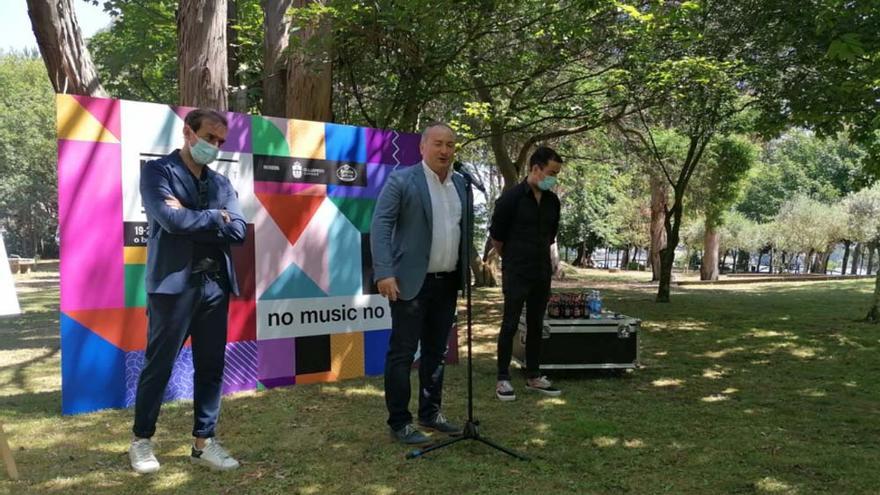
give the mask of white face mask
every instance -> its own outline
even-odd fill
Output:
[[[219,148],[211,144],[200,137],[197,136],[197,142],[191,146],[190,152],[192,157],[195,162],[201,165],[207,165],[216,160],[219,154]]]

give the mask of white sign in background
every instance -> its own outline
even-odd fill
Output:
[[[391,329],[391,317],[387,299],[379,295],[354,295],[346,296],[293,299],[263,300],[257,301],[257,339],[262,340],[378,330]]]
[[[2,232],[0,230],[0,316],[7,315],[16,315],[21,313],[20,308],[8,259]]]

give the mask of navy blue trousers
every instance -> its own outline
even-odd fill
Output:
[[[228,293],[223,282],[207,275],[194,275],[193,284],[180,294],[149,294],[147,306],[148,316],[148,339],[145,356],[145,362],[139,378],[135,404],[134,435],[140,438],[150,438],[154,435],[162,401],[177,356],[188,336],[192,338],[192,350],[194,370],[194,419],[193,436],[200,438],[213,437],[220,410],[227,335]]]
[[[459,281],[457,272],[452,272],[439,279],[429,273],[417,297],[410,300],[398,300],[390,303],[392,323],[392,330],[386,359],[384,376],[386,405],[389,413],[387,423],[394,430],[412,422],[412,416],[408,408],[411,396],[410,374],[414,360],[414,356],[420,345],[419,378],[419,418],[430,421],[441,409],[444,368],[448,338],[454,321]]]

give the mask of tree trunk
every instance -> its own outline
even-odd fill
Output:
[[[228,101],[230,110],[235,112],[244,113],[248,112],[248,88],[244,85],[240,76],[240,44],[238,32],[234,27],[238,21],[238,2],[243,0],[227,0],[227,25],[226,29],[227,43],[227,70],[229,82],[229,96]]]
[[[227,11],[226,0],[180,0],[177,18],[178,52],[179,101],[181,105],[225,111],[228,107],[227,94],[227,80],[228,74],[226,32]]]
[[[83,40],[75,12],[71,0],[27,0],[28,12],[33,30],[50,80],[56,93],[74,94],[101,97],[106,97],[107,93],[102,86],[88,50]]]
[[[845,249],[842,261],[841,275],[846,275],[846,268],[849,260],[851,241],[845,239],[844,244]]]
[[[668,182],[657,174],[652,174],[650,179],[651,193],[650,248],[650,262],[652,269],[652,281],[659,281],[661,265],[660,258],[660,250],[666,245],[666,235],[664,224],[668,203]]]
[[[871,275],[874,265],[874,256],[876,249],[875,245],[871,244],[868,248],[869,250],[869,254],[867,263],[866,274]]]
[[[878,270],[875,281],[875,288],[874,292],[872,305],[867,315],[866,316],[866,320],[873,323],[880,323],[880,270]]]
[[[331,32],[328,20],[321,20],[315,25],[306,26],[293,33],[297,42],[290,52],[287,76],[287,117],[324,122],[332,121],[332,66],[330,60]],[[312,4],[323,4],[323,1],[313,0],[293,0],[293,8],[302,8]]]
[[[584,261],[586,250],[586,243],[587,242],[583,241],[578,244],[577,249],[577,254],[575,259],[573,265],[580,267]]]
[[[282,117],[290,117],[286,114],[287,80],[287,59],[284,53],[288,46],[290,23],[290,19],[286,14],[292,5],[292,0],[261,0],[261,6],[263,10],[264,42],[263,47],[263,77],[262,88],[263,92],[262,115]]]
[[[851,269],[850,274],[854,275],[858,274],[858,269],[860,265],[861,259],[862,247],[862,243],[857,243],[853,249],[852,260],[852,265]]]
[[[623,251],[622,259],[621,260],[620,265],[621,269],[626,270],[628,270],[628,268],[630,261],[630,247],[626,246]]]
[[[705,227],[703,256],[700,271],[700,279],[705,281],[712,280],[718,280],[719,274],[718,261],[720,238],[720,234],[714,225],[711,226],[707,223]]]

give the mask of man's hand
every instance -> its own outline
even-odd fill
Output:
[[[503,257],[503,250],[504,242],[496,240],[493,237],[491,240],[493,247],[500,257]]]
[[[229,223],[231,220],[231,218],[229,214],[226,210],[220,210],[221,215],[223,219],[224,223]]]
[[[381,295],[387,298],[392,302],[396,301],[399,297],[400,294],[396,279],[395,277],[389,277],[382,279],[377,282],[377,287]]]
[[[184,207],[176,197],[170,196],[165,199],[166,206],[167,205],[173,209],[178,210],[176,209],[181,209]]]

